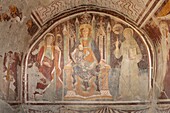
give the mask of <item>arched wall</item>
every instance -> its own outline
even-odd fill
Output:
[[[0,10],[0,24],[1,28],[0,47],[1,48],[0,55],[0,69],[1,77],[0,81],[1,99],[9,103],[18,111],[18,107],[22,109],[21,112],[26,112],[30,113],[35,112],[74,112],[130,112],[169,112],[169,100],[170,96],[169,83],[169,69],[170,65],[169,60],[169,34],[170,30],[169,11],[169,5],[170,1],[144,0],[148,3],[136,0],[131,1],[129,0],[89,0],[85,1],[79,0],[63,0],[33,1],[29,0],[19,1],[14,0],[10,2],[1,1]],[[42,71],[47,72],[45,68],[42,68],[38,59],[38,54],[43,53],[41,47],[45,47],[45,42],[44,37],[51,32],[57,40],[59,44],[54,44],[51,50],[55,50],[56,54],[47,49],[47,53],[60,56],[60,57],[51,56],[51,59],[55,58],[59,58],[58,67],[53,68],[54,71],[52,80],[56,82],[49,86],[53,82],[46,79]],[[83,66],[83,62],[90,63],[88,59],[83,57],[82,62],[75,62],[75,55],[82,52],[75,52],[80,49],[74,46],[79,40],[83,46],[83,54],[84,56],[86,52],[91,54],[93,58],[101,62],[96,61],[92,69],[88,69],[89,65]],[[86,38],[83,39],[79,29],[83,27],[85,22],[88,28],[92,26],[92,34],[89,41],[90,45],[85,47],[84,44]],[[136,50],[138,50],[138,63],[124,63],[124,60],[130,61],[135,58]],[[125,86],[126,88],[122,90],[122,78],[125,78],[125,73],[128,77],[123,82],[127,82]],[[133,29],[133,39],[125,40],[131,32]],[[44,91],[40,92],[40,85],[48,86]],[[130,59],[126,58],[125,50],[128,50]],[[122,31],[128,30],[125,28],[130,28],[126,36]],[[142,86],[137,86],[134,80],[138,81]],[[45,55],[44,53],[41,59],[43,64],[43,59]],[[133,74],[139,72],[138,77]],[[130,46],[136,49],[127,49]],[[134,79],[129,79],[132,74]],[[1,105],[2,111],[6,110]],[[89,16],[89,20],[83,21]],[[124,93],[130,95],[125,97]],[[135,94],[138,89],[140,92]],[[89,78],[84,79],[83,76]],[[12,8],[17,9],[12,11]],[[13,11],[14,15],[11,14]],[[92,91],[92,86],[94,87]],[[41,95],[37,93],[42,93]],[[57,61],[52,62],[56,63]]]
[[[104,18],[103,24],[104,22],[103,30],[104,28],[106,35],[106,39],[109,35],[109,39],[118,37],[117,36],[113,36],[115,34],[112,29],[113,29],[114,25],[119,24],[121,24],[124,28],[122,29],[129,28],[133,29],[135,36],[135,40],[139,46],[140,43],[142,45],[138,47],[140,48],[140,50],[142,46],[144,50],[142,50],[141,55],[145,53],[146,54],[141,57],[145,56],[147,58],[143,59],[144,63],[142,64],[141,62],[141,66],[148,67],[147,79],[145,82],[147,81],[147,87],[148,87],[146,92],[147,97],[148,98],[149,93],[151,90],[153,85],[152,84],[154,73],[155,66],[154,63],[155,56],[154,55],[154,50],[153,45],[151,41],[147,35],[143,32],[135,25],[131,22],[126,20],[126,21],[122,20],[121,16],[111,11],[102,11],[98,12],[97,9],[92,8],[92,9],[88,7],[89,8],[83,9],[74,9],[74,14],[69,12],[67,13],[65,12],[59,16],[54,17],[50,20],[41,28],[39,28],[39,32],[36,33],[33,37],[33,39],[29,47],[25,62],[25,68],[24,73],[25,73],[24,77],[26,82],[24,83],[25,91],[24,89],[25,94],[29,94],[28,86],[30,85],[28,80],[29,74],[28,68],[30,57],[31,52],[33,52],[33,49],[38,48],[36,51],[40,51],[40,47],[38,47],[38,44],[42,46],[40,43],[43,42],[43,39],[46,34],[50,32],[56,35],[54,28],[61,28],[62,30],[60,31],[61,35],[64,39],[65,35],[61,32],[64,28],[64,24],[66,29],[68,26],[69,20],[75,22],[71,22],[76,24],[72,26],[74,29],[79,29],[79,28],[82,24],[89,23],[87,22],[84,23],[80,18],[84,15],[88,15],[89,14],[91,16],[89,20],[87,20],[93,28],[97,29],[95,32],[97,32],[101,33],[100,29],[102,29],[102,25],[99,20],[97,20],[95,25],[93,25],[93,19],[100,18],[100,17]],[[121,58],[120,62],[117,57],[116,59],[114,54],[111,58],[111,56],[110,51],[111,53],[111,48],[109,51],[105,51],[106,56],[110,56],[109,57],[111,60],[114,55],[114,60],[118,60],[115,62],[113,61],[113,65],[110,61],[110,63],[109,67],[111,67],[110,71],[111,74],[108,74],[108,77],[113,76],[112,74],[117,72],[116,71],[117,68],[118,70],[120,75],[122,69],[120,68],[125,64],[121,64]],[[62,93],[62,97],[63,98],[58,101],[53,100],[54,103],[69,103],[65,98],[67,90],[67,83],[65,83],[68,75],[65,72],[66,65],[64,62],[63,66],[65,66],[60,70],[63,72],[61,76],[61,80],[64,84],[62,89],[63,95]],[[108,91],[112,92],[112,99],[107,101],[99,101],[102,103],[108,103],[106,102],[113,103],[117,103],[135,102],[133,103],[139,102],[138,99],[135,100],[128,98],[122,101],[123,100],[116,100],[113,93],[119,91],[116,91],[108,89]],[[47,103],[52,101],[46,101],[33,99],[28,99],[28,95],[24,95],[24,99],[26,103]],[[60,57],[65,57],[61,60],[63,60],[67,57],[63,55],[65,50],[64,51],[65,48],[68,52],[68,49],[64,47],[62,49],[60,48],[62,56]],[[85,103],[95,103],[98,101],[92,99],[91,102],[86,102],[85,100]],[[121,47],[121,42],[122,44],[124,39],[119,39],[120,43],[119,47]],[[116,67],[115,69],[114,65],[117,61],[117,63],[119,63],[118,68]],[[110,48],[115,45],[115,40],[113,40],[114,44],[110,44]],[[107,64],[101,64],[106,66],[107,68],[108,63],[106,59],[104,60]],[[141,99],[143,103],[147,99],[146,98]],[[65,37],[62,44],[65,44],[64,40],[68,40]],[[119,82],[119,78],[113,78],[113,77],[110,79],[118,79]],[[66,61],[71,61],[69,57]],[[77,100],[73,98],[73,101],[77,102]],[[108,36],[108,30],[111,32]],[[101,46],[99,46],[100,51],[101,53]],[[111,21],[115,21],[115,23],[111,23]],[[112,48],[113,52],[116,48]],[[107,85],[112,84],[107,81],[105,81],[109,83]],[[34,58],[34,63],[37,62]],[[88,98],[84,97],[86,101],[86,98],[88,101]],[[108,26],[108,23],[112,24]],[[78,32],[75,30],[75,34],[76,33]],[[117,83],[117,88],[119,83]],[[111,85],[112,88],[115,87]],[[111,33],[113,35],[111,36],[110,35]],[[106,46],[107,49],[107,43],[105,46]],[[95,33],[96,37],[97,33]],[[139,60],[142,61],[142,59]],[[68,29],[66,30],[69,31]],[[136,67],[131,67],[134,68]],[[119,89],[118,87],[117,90]]]

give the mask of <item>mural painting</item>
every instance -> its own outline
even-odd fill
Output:
[[[59,24],[57,24],[52,27],[41,36],[38,39],[31,47],[26,62],[26,79],[29,82],[25,84],[27,88],[26,91],[28,95],[26,95],[28,101],[54,101],[103,101],[124,101],[147,100],[151,86],[150,77],[149,56],[149,52],[142,37],[134,28],[123,21],[114,17],[106,16],[102,16],[98,14],[88,13],[86,13],[73,17]]]
[[[24,19],[26,18],[23,14],[21,10],[20,11],[18,7],[14,5],[10,5],[9,7],[8,5],[8,10],[7,10],[2,13],[0,13],[0,22],[6,21],[10,21],[14,23],[23,23]],[[2,10],[2,9],[5,7],[0,7],[1,12]]]
[[[18,76],[21,74],[20,69],[21,71],[21,67],[22,55],[24,54],[21,53],[9,51],[10,52],[5,53],[3,63],[3,81],[2,79],[3,88],[1,88],[2,92],[2,98],[8,101],[19,101],[20,99],[21,80],[21,76]]]
[[[163,83],[161,88],[163,89],[163,93],[160,93],[163,95],[160,95],[164,97],[162,98],[168,98],[169,100],[170,96],[169,88],[170,72],[169,70],[170,66],[170,62],[169,58],[170,59],[169,55],[170,53],[169,48],[170,50],[170,28],[169,30],[170,21],[168,21],[164,21],[166,20],[160,22],[161,41],[162,48],[163,60],[163,64],[165,68],[164,71],[163,75],[164,74],[162,79]],[[167,16],[169,20],[170,20],[170,15],[169,13],[166,17],[167,19]]]
[[[170,62],[169,58],[170,50],[169,52],[170,46],[170,11],[169,9],[170,1],[164,1],[164,2],[157,12],[155,12],[151,19],[148,21],[144,28],[147,33],[152,40],[155,44],[157,57],[156,68],[157,68],[156,73],[154,86],[155,91],[153,92],[156,94],[156,98],[159,98],[160,100],[165,99],[169,99],[170,97],[169,83],[170,78],[170,74],[169,70],[170,66],[169,62]]]
[[[26,22],[27,28],[27,30],[30,36],[32,36],[37,32],[38,28],[34,22],[32,22],[34,21],[30,19]]]
[[[119,42],[117,37],[115,44],[116,48],[114,52],[116,58],[120,58],[122,55],[121,68],[120,75],[121,75],[119,79],[119,91],[121,96],[130,96],[135,95],[133,96],[138,96],[139,92],[138,88],[139,86],[139,70],[138,63],[142,60],[142,56],[141,51],[136,41],[134,40],[133,35],[133,30],[130,28],[125,28],[123,32],[123,35],[125,39],[126,40],[121,43],[121,47],[119,49]],[[131,68],[128,68],[129,67]]]
[[[161,85],[160,84],[161,91],[161,95],[159,96],[163,96],[159,98],[169,98],[170,96],[168,83],[169,79],[168,81],[169,77],[169,54],[170,44],[169,46],[170,38],[169,28],[168,24],[170,23],[168,23],[164,20],[160,20],[159,24],[159,28],[161,35],[160,47],[162,55],[162,66],[164,67],[162,71],[163,71],[162,74],[161,81],[160,79]]]
[[[39,47],[37,51],[36,49],[32,52],[31,57],[32,59],[30,60],[29,65],[30,76],[28,77],[28,81],[31,82],[30,87],[29,85],[28,89],[30,92],[30,98],[39,98],[39,96],[46,96],[53,100],[57,94],[57,90],[56,88],[61,86],[62,82],[61,77],[60,79],[61,71],[60,65],[61,55],[61,51],[58,45],[58,43],[55,37],[52,33],[48,33],[44,36],[44,40],[39,44]],[[48,90],[50,91],[45,91]],[[52,95],[49,95],[50,94]]]

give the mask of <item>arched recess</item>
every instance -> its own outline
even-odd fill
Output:
[[[155,68],[154,61],[154,49],[152,43],[147,35],[132,22],[115,12],[107,10],[102,11],[94,8],[87,8],[85,9],[82,8],[74,10],[74,12],[65,12],[53,18],[42,26],[33,38],[28,51],[25,62],[24,76],[25,80],[24,85],[24,99],[26,103],[92,103],[97,104],[98,102],[103,103],[141,103],[148,100],[152,86],[152,80]],[[48,37],[54,37],[54,42],[48,45],[45,45],[51,41],[45,42],[46,38],[51,39]],[[83,32],[91,34],[87,38]]]

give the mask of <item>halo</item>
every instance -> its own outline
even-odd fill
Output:
[[[58,39],[61,39],[62,41],[62,37],[61,34],[57,34],[56,36],[56,40],[55,43],[58,43]]]
[[[56,37],[57,39],[58,37],[62,38],[61,34],[57,34]]]
[[[122,33],[124,28],[123,27],[121,24],[115,24],[112,29],[112,30],[115,34],[119,34]]]
[[[133,29],[131,28],[125,28],[123,32],[124,37],[126,35],[124,34],[131,32],[131,35],[133,35]]]
[[[45,42],[47,39],[47,37],[52,36],[53,37],[53,41],[55,41],[55,37],[54,34],[50,33],[47,33],[44,37]]]

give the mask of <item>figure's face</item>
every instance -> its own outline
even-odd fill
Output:
[[[52,45],[53,43],[53,37],[52,36],[48,36],[46,40],[47,41],[47,45]]]
[[[121,34],[123,31],[123,27],[120,25],[118,24],[114,26],[112,30],[116,35]]]
[[[83,46],[81,45],[79,45],[79,50],[83,50]]]
[[[8,55],[11,59],[12,56],[12,53],[8,53]]]
[[[126,39],[130,38],[134,35],[133,34],[132,32],[134,32],[129,29],[125,29],[123,33],[123,35],[125,38]]]
[[[88,37],[89,33],[89,28],[84,28],[82,31],[83,38],[84,37]]]

